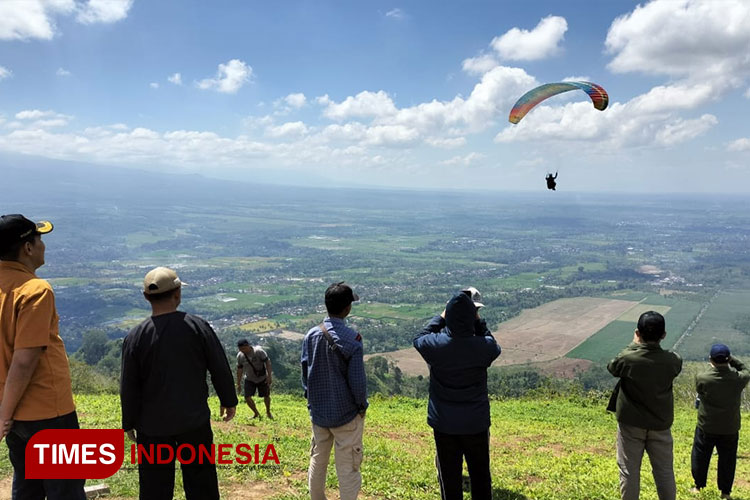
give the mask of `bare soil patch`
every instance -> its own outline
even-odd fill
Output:
[[[561,357],[592,335],[633,307],[635,302],[616,299],[590,298],[570,298],[557,300],[533,309],[523,311],[521,315],[501,324],[494,334],[503,349],[502,354],[493,365],[497,366],[550,361]]]
[[[657,275],[663,273],[664,271],[653,265],[643,265],[638,268],[638,272],[642,274],[655,275]]]

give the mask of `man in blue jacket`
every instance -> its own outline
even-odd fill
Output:
[[[492,495],[489,461],[489,443],[490,409],[487,385],[487,369],[500,354],[501,349],[489,331],[484,320],[479,318],[480,296],[474,288],[454,296],[448,303],[442,314],[434,317],[412,343],[430,367],[430,381],[427,423],[433,428],[437,454],[437,466],[442,500],[462,500],[462,463],[465,456],[471,482],[472,500],[490,500]]]

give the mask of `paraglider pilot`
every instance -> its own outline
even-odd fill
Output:
[[[551,190],[556,190],[556,184],[555,180],[557,177],[557,171],[554,176],[550,173],[549,172],[545,179],[547,183],[547,188]]]

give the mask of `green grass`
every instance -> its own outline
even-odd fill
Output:
[[[417,306],[406,304],[392,304],[376,303],[365,303],[357,304],[355,309],[352,314],[356,316],[374,319],[411,320],[428,318],[435,314],[437,307],[423,306]]]
[[[528,288],[537,288],[544,283],[540,280],[544,274],[525,272],[503,278],[499,278],[485,281],[487,282],[486,288],[493,289],[504,290]]]
[[[258,333],[267,332],[279,328],[279,324],[276,322],[268,320],[261,320],[258,321],[246,323],[240,326],[240,329],[246,331]]]
[[[542,499],[569,500],[618,498],[618,472],[615,462],[614,437],[616,426],[613,416],[605,412],[603,401],[576,397],[540,398],[492,402],[491,459],[494,499]],[[431,429],[426,425],[426,401],[398,397],[390,398],[372,397],[365,426],[362,499],[432,500],[439,497],[434,461],[434,446]],[[304,400],[295,396],[275,395],[272,402],[276,420],[250,420],[250,411],[243,405],[231,423],[212,421],[216,443],[274,444],[280,461],[280,467],[234,466],[218,470],[223,499],[248,498],[249,492],[274,500],[307,499],[306,472],[309,456],[310,425]],[[678,498],[686,498],[691,484],[689,458],[696,413],[684,402],[677,405],[675,423],[673,427]],[[118,396],[80,396],[76,397],[82,427],[118,428],[120,411]],[[111,478],[90,483],[106,482],[117,498],[137,498],[137,471],[128,464]],[[750,464],[741,451],[734,492],[738,498],[750,498]],[[647,460],[643,459],[641,499],[657,499]],[[0,474],[7,478],[11,473],[6,447],[0,448]],[[336,485],[333,463],[329,468],[327,484],[332,490]],[[750,448],[750,436],[745,432],[740,439],[740,451]],[[700,499],[719,496],[710,486]],[[178,478],[176,499],[184,498]],[[715,459],[711,469],[711,485],[715,476]],[[209,403],[216,410],[218,402],[213,397]]]

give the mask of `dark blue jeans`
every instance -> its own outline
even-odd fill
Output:
[[[730,494],[732,489],[736,466],[739,433],[723,435],[705,433],[702,429],[696,427],[691,457],[691,470],[696,488],[706,487],[709,464],[715,446],[718,455],[717,476],[717,485],[720,491],[725,494]]]
[[[19,500],[85,500],[84,485],[85,479],[52,479],[46,480],[25,478],[25,451],[26,445],[30,439],[36,432],[46,429],[79,429],[76,411],[65,415],[45,420],[29,421],[15,421],[6,439],[9,450],[9,457],[14,469],[14,473],[12,489],[12,500]]]
[[[488,500],[492,498],[489,447],[489,431],[468,435],[459,435],[447,434],[434,430],[434,437],[436,445],[437,457],[438,477],[441,489],[441,500],[459,500],[463,499],[462,486],[462,464],[465,457],[470,478],[472,500]]]

